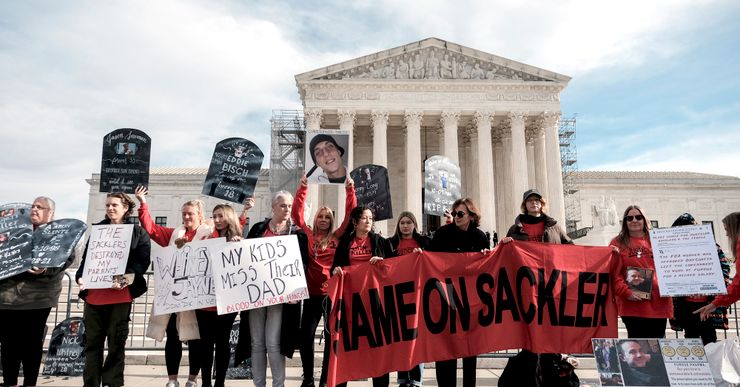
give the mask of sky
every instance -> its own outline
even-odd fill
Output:
[[[0,1],[0,179],[0,203],[29,202],[41,194],[57,201],[57,217],[86,218],[89,186],[84,180],[99,172],[103,135],[117,128],[140,128],[152,137],[152,167],[207,167],[216,142],[234,136],[249,138],[269,154],[269,120],[273,109],[301,109],[294,75],[430,37],[434,37],[573,77],[560,99],[564,117],[577,116],[578,167],[586,170],[691,171],[740,177],[740,1],[716,0],[595,1],[591,0],[535,1],[504,0],[458,1],[205,1],[165,0],[151,1]]]

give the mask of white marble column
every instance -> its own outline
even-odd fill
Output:
[[[373,164],[383,166],[387,168],[387,161],[388,157],[387,148],[387,126],[389,118],[389,113],[386,111],[373,110],[371,113],[371,134],[373,141]],[[375,222],[376,232],[381,232],[385,237],[390,236],[387,232],[387,220]]]
[[[534,150],[535,186],[540,192],[549,196],[549,191],[547,171],[548,171],[546,157],[547,159],[547,152],[545,136],[545,122],[544,118],[538,119],[533,131],[534,135]]]
[[[354,126],[356,118],[355,110],[348,110],[338,109],[337,114],[339,125],[339,129],[349,133],[348,149],[346,149],[347,155],[347,173],[349,174],[353,169],[354,162],[353,158],[354,154],[353,150],[354,146]],[[343,221],[345,214],[345,210],[344,206],[346,198],[345,189],[344,185],[337,185],[334,189],[335,193],[332,195],[332,202],[331,206],[336,209],[336,217],[338,223]],[[333,198],[336,195],[336,199]]]
[[[469,146],[469,150],[466,154],[466,191],[465,196],[472,198],[477,202],[480,195],[479,194],[479,181],[477,177],[478,173],[477,167],[478,153],[477,141],[478,137],[476,128],[472,126],[469,126],[464,129],[464,135],[466,143],[466,146]]]
[[[503,192],[503,197],[500,198],[504,212],[502,217],[507,225],[513,224],[515,217],[519,213],[517,204],[513,195],[513,190],[511,187],[512,177],[514,166],[512,154],[512,141],[510,120],[503,120],[500,128],[501,132],[501,138],[503,154],[503,162],[504,166],[502,170],[503,189],[500,190]]]
[[[422,176],[421,153],[421,122],[423,114],[421,111],[405,111],[404,115],[405,131],[405,170],[406,176],[405,199],[405,210],[410,211],[416,216],[417,220],[421,220],[423,215],[422,200],[422,191],[423,185]]]
[[[511,189],[515,207],[518,208],[521,203],[520,197],[528,188],[528,178],[525,133],[525,124],[526,116],[521,112],[511,112],[507,115],[510,121],[511,135],[511,140],[512,172]]]
[[[307,224],[313,224],[313,216],[319,207],[319,203],[322,203],[321,192],[318,184],[310,184],[308,187],[307,198],[306,203],[308,208],[305,209],[304,216]],[[304,119],[306,130],[311,131],[320,130],[323,117],[322,110],[320,109],[308,109],[304,111]],[[304,152],[311,152],[307,148]]]
[[[550,215],[558,221],[564,229],[566,224],[562,177],[562,170],[559,137],[559,124],[560,112],[547,112],[544,114],[545,122],[545,138],[547,151],[546,153],[548,184]]]
[[[490,169],[493,164],[491,126],[493,119],[493,113],[484,111],[477,111],[474,115],[473,120],[476,127],[477,139],[477,178],[479,182],[479,195],[477,201],[481,214],[482,219],[480,225],[483,230],[489,232],[495,229],[496,217],[494,202],[494,192],[493,171]]]
[[[504,193],[507,189],[504,183],[504,170],[508,167],[504,158],[502,131],[498,126],[492,129],[493,157],[494,161],[493,165],[494,179],[494,191],[495,197],[494,204],[496,212],[496,232],[498,232],[499,240],[504,236],[507,230],[508,224],[511,220],[507,219],[504,200],[506,195]]]
[[[440,149],[442,155],[450,159],[459,166],[458,145],[458,125],[460,113],[456,111],[442,111],[440,122],[442,126],[443,135],[440,137],[441,143]]]
[[[525,128],[526,148],[527,172],[528,172],[527,187],[531,188],[536,187],[535,165],[534,146],[535,137],[536,135],[535,128]]]

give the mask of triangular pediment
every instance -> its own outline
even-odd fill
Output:
[[[399,80],[488,80],[549,82],[568,83],[570,77],[456,44],[435,38],[429,38],[417,42],[383,51],[297,75],[296,80],[299,84],[308,81],[323,81],[357,79],[384,81]]]

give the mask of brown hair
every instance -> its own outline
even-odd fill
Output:
[[[457,199],[452,206],[452,211],[460,205],[465,205],[467,209],[473,219],[472,221],[476,228],[480,223],[481,216],[478,208],[471,198],[467,197],[465,198]]]
[[[213,212],[214,214],[217,210],[221,210],[227,223],[227,227],[222,235],[220,230],[219,235],[226,237],[227,241],[232,239],[235,236],[242,236],[242,230],[241,225],[237,216],[234,210],[230,205],[226,204],[219,204],[214,207]]]
[[[638,210],[643,217],[643,231],[647,236],[651,227],[651,224],[644,210],[640,206],[636,205],[629,205],[625,210],[623,214],[621,228],[620,232],[616,238],[617,242],[621,245],[617,247],[625,247],[625,248],[629,246],[629,239],[630,237],[627,223],[629,223],[625,221],[625,218],[632,209]]]
[[[123,206],[127,207],[127,211],[124,215],[124,219],[131,217],[136,206],[136,203],[126,194],[122,192],[114,192],[107,194],[106,198],[119,198]],[[107,214],[105,219],[108,219]]]
[[[722,219],[722,222],[727,232],[730,248],[733,254],[733,257],[738,258],[738,249],[737,251],[738,240],[740,237],[740,212],[734,212],[729,214]]]
[[[548,210],[547,201],[544,197],[537,195],[530,195],[530,197],[533,196],[539,196],[539,200],[541,204],[541,211],[539,211],[543,214],[546,214],[547,210]],[[520,206],[521,213],[525,214],[527,213],[526,206],[526,202],[529,197],[524,199],[523,200]]]

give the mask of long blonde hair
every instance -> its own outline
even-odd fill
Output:
[[[318,216],[322,211],[326,211],[329,215],[330,219],[330,223],[328,231],[326,235],[322,239],[318,240],[320,248],[324,249],[327,247],[333,236],[335,223],[334,225],[335,218],[334,213],[330,207],[324,206],[318,209],[314,216],[314,219],[312,231],[314,236],[318,236]]]
[[[219,204],[214,207],[213,212],[214,214],[217,210],[221,210],[225,219],[227,223],[227,227],[224,231],[222,235],[220,230],[219,233],[221,237],[226,237],[227,241],[232,239],[235,236],[242,236],[242,230],[241,225],[237,216],[234,210],[230,205],[226,204]]]
[[[740,212],[732,212],[722,219],[722,222],[727,231],[728,239],[731,252],[732,250],[733,257],[738,258],[738,249],[737,251],[738,240],[740,237]]]

